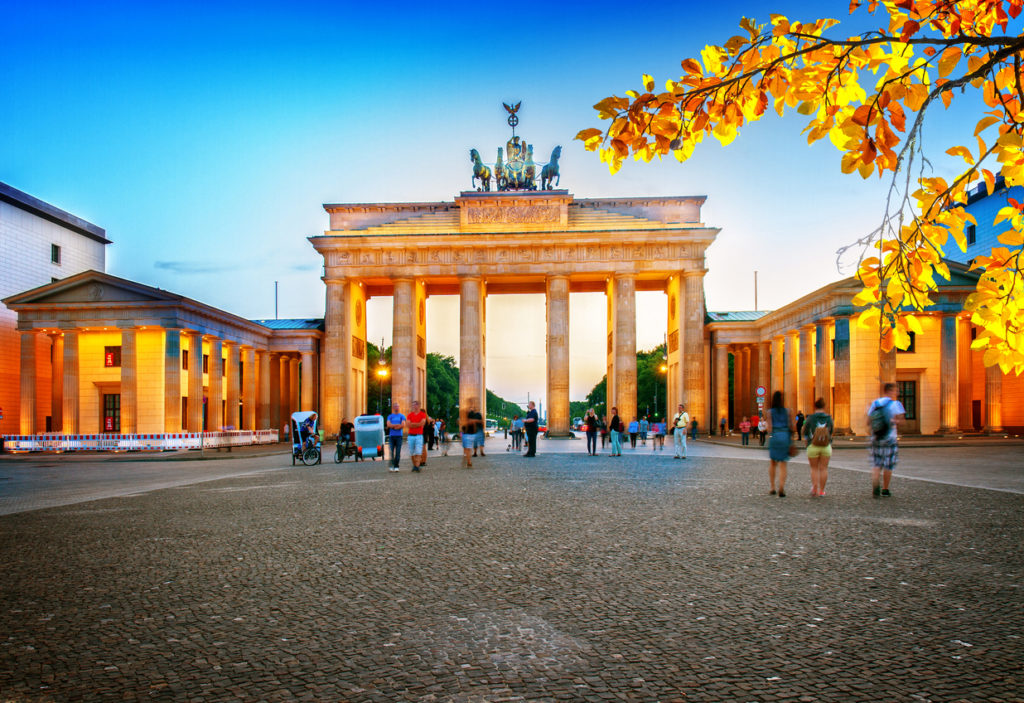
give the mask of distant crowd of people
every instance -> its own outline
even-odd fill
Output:
[[[796,440],[803,439],[809,464],[813,497],[825,497],[835,422],[825,409],[825,399],[816,399],[812,415],[793,414],[784,406],[783,393],[774,391],[768,413],[751,418],[744,416],[738,424],[742,445],[748,445],[752,432],[763,447],[767,440],[769,455],[769,494],[785,498],[788,462],[800,452]],[[636,450],[638,441],[643,448],[651,438],[652,452],[664,451],[665,435],[672,436],[673,459],[687,460],[687,440],[696,438],[699,423],[688,414],[685,404],[680,404],[671,419],[663,422],[656,417],[634,417],[627,423],[621,418],[617,407],[612,407],[607,419],[598,416],[593,408],[587,410],[579,427],[585,433],[587,455],[598,456],[598,436],[601,452],[610,444],[610,457],[621,457],[623,446]],[[418,401],[413,401],[409,415],[402,414],[398,403],[394,403],[385,423],[392,472],[399,471],[403,442],[407,444],[414,473],[426,466],[428,449],[440,448],[447,457],[450,439],[445,419],[429,417]],[[897,384],[887,382],[882,396],[874,401],[867,410],[872,468],[872,496],[889,498],[892,474],[898,461],[898,427],[905,418],[906,411],[898,399]],[[462,465],[467,469],[473,466],[472,458],[485,456],[485,423],[477,401],[471,400],[460,416],[459,434],[463,451]],[[524,451],[522,457],[536,457],[540,420],[535,403],[531,401],[525,416],[514,415],[507,428],[508,451]],[[354,441],[353,424],[344,419],[338,432],[339,444]],[[728,420],[724,416],[719,424],[721,436],[728,435]]]

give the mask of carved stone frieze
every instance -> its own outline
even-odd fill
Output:
[[[536,203],[532,204],[500,205],[489,207],[473,205],[468,207],[466,213],[466,222],[471,225],[502,223],[515,224],[546,224],[559,222],[561,215],[561,207],[557,204]]]

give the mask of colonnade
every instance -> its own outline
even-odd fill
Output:
[[[23,435],[45,431],[46,404],[49,408],[49,432],[68,434],[92,434],[112,430],[104,422],[103,395],[117,395],[119,419],[113,430],[123,434],[197,432],[205,430],[284,428],[292,411],[316,408],[316,355],[314,351],[278,352],[182,328],[124,327],[107,331],[69,328],[57,331],[21,330],[20,430]],[[49,403],[43,403],[49,385]]]
[[[548,436],[571,436],[569,381],[569,292],[599,290],[592,279],[578,280],[571,275],[554,273],[525,285],[519,281],[513,290],[498,276],[459,275],[455,285],[424,277],[392,279],[391,287],[372,287],[357,279],[327,279],[327,310],[324,355],[324,424],[332,432],[343,417],[351,418],[365,411],[365,358],[356,353],[362,342],[354,332],[362,329],[367,297],[392,293],[393,318],[392,339],[392,400],[405,412],[413,400],[426,401],[426,325],[425,302],[429,293],[459,295],[460,411],[475,407],[486,416],[486,299],[489,294],[508,292],[544,292],[545,301],[547,374],[546,379],[546,401]],[[630,418],[637,414],[636,323],[636,292],[640,282],[646,290],[663,290],[669,295],[668,334],[668,408],[673,411],[677,403],[686,403],[692,415],[707,423],[706,380],[704,349],[703,269],[664,274],[660,279],[639,279],[636,274],[609,273],[603,286],[607,301],[607,410],[617,406],[620,417]]]
[[[812,413],[816,398],[823,398],[835,421],[836,434],[864,434],[867,405],[880,395],[882,386],[888,382],[913,383],[917,414],[910,426],[912,432],[951,434],[980,429],[991,434],[1002,432],[1002,375],[998,367],[982,368],[970,349],[971,336],[969,320],[960,312],[934,313],[925,318],[926,332],[915,339],[916,349],[904,354],[895,350],[887,353],[880,352],[876,335],[856,329],[856,315],[832,315],[787,329],[782,325],[755,340],[741,339],[724,325],[713,332],[714,418],[729,417],[729,383],[733,385],[731,426],[735,426],[743,416],[757,416],[757,386],[765,388],[765,413],[775,390],[782,391],[786,408]],[[983,378],[983,389],[975,386],[978,377]],[[727,363],[731,355],[733,362],[731,374]],[[976,425],[981,401],[980,428]]]

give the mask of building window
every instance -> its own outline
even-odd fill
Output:
[[[189,350],[181,350],[182,362],[182,369],[187,371],[189,367],[188,364]]]
[[[903,406],[905,410],[905,420],[916,420],[916,397],[917,383],[914,381],[898,381],[898,394],[897,399]]]
[[[120,433],[121,429],[120,422],[120,394],[103,394],[104,409],[103,426],[102,432],[107,433]]]
[[[181,427],[182,431],[187,430],[188,422],[188,400],[187,396],[181,396]]]
[[[61,262],[61,247],[55,244],[51,244],[51,262],[59,265]]]
[[[908,331],[910,342],[906,349],[897,349],[897,353],[914,353],[916,344],[916,334],[912,331]]]
[[[972,245],[976,243],[976,226],[973,224],[967,224],[965,230],[967,245]]]
[[[833,361],[836,357],[836,340],[833,338],[831,341],[831,358]]]
[[[121,367],[121,346],[106,346],[104,349],[104,367]]]
[[[202,358],[202,371],[204,374],[209,373],[209,355],[204,354]]]

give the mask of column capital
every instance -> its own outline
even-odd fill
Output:
[[[687,278],[697,276],[703,277],[709,271],[706,269],[685,269],[680,273]]]

